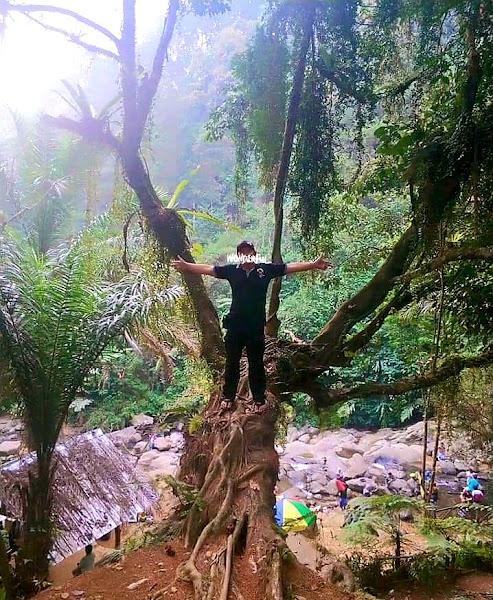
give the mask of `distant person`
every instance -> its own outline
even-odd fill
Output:
[[[340,499],[339,505],[341,510],[345,510],[348,503],[348,485],[343,479],[342,475],[338,475],[336,479],[336,485]]]
[[[265,308],[267,292],[270,280],[292,273],[313,270],[326,270],[330,263],[322,257],[310,262],[297,262],[289,264],[280,263],[276,264],[259,262],[254,244],[245,240],[236,246],[238,263],[219,266],[189,263],[179,257],[171,263],[177,270],[203,275],[207,275],[229,281],[232,292],[232,302],[229,313],[223,318],[223,326],[227,331],[225,339],[226,360],[221,410],[232,410],[240,377],[240,361],[243,349],[246,348],[250,389],[252,394],[254,406],[253,412],[259,414],[266,411],[266,376],[264,364],[264,355],[265,345],[264,328],[266,321]]]
[[[468,487],[465,487],[461,493],[460,495],[460,499],[462,503],[468,504],[472,502],[472,493],[469,489]]]
[[[438,454],[437,456],[439,461],[443,461],[447,459],[447,456],[444,444],[442,443],[441,443],[438,449]]]
[[[475,490],[479,490],[481,489],[481,485],[478,479],[478,477],[477,473],[472,473],[468,480],[468,487],[472,494]]]
[[[95,556],[93,552],[93,548],[92,544],[88,544],[85,548],[85,554],[78,564],[76,569],[73,570],[72,575],[76,576],[80,575],[93,569],[95,561]]]
[[[472,502],[475,503],[482,503],[484,499],[484,494],[482,490],[483,489],[476,489],[472,491]]]

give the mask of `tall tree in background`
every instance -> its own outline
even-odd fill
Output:
[[[458,374],[467,367],[480,367],[493,361],[490,317],[484,309],[478,316],[478,280],[491,285],[490,263],[493,257],[491,224],[483,217],[491,211],[492,154],[489,150],[493,131],[492,2],[446,2],[424,3],[378,0],[370,5],[357,0],[273,2],[266,19],[280,30],[295,61],[285,89],[283,110],[286,119],[277,139],[283,142],[271,163],[278,176],[278,237],[280,241],[283,191],[286,184],[297,197],[302,227],[311,233],[321,221],[319,244],[329,235],[330,185],[334,185],[334,168],[317,172],[320,157],[329,161],[337,148],[341,160],[358,148],[356,166],[342,184],[362,195],[374,189],[408,192],[413,211],[412,221],[399,238],[383,263],[373,265],[366,285],[339,308],[312,341],[294,342],[271,338],[266,346],[271,410],[260,419],[247,413],[242,402],[228,418],[220,415],[217,392],[212,395],[201,431],[190,437],[182,462],[180,478],[197,488],[199,497],[182,523],[183,536],[192,553],[179,572],[192,583],[196,598],[227,598],[238,541],[244,546],[238,569],[257,563],[256,591],[269,599],[283,599],[282,541],[272,526],[273,491],[278,471],[278,457],[273,446],[278,402],[298,390],[310,395],[319,409],[344,400],[427,388]],[[2,3],[2,11],[43,16],[42,24],[50,30],[49,14],[61,15],[101,36],[101,45],[89,44],[67,28],[68,39],[88,50],[112,58],[119,65],[122,97],[122,126],[119,131],[108,119],[99,119],[87,108],[78,118],[50,117],[50,122],[112,149],[120,158],[127,181],[134,190],[151,229],[170,255],[192,260],[182,221],[174,209],[162,207],[140,154],[140,146],[180,9],[189,7],[201,13],[225,10],[229,2],[171,1],[151,68],[137,64],[135,0],[123,0],[123,23],[120,36],[78,14],[62,8]],[[454,343],[417,376],[387,384],[371,383],[332,389],[322,375],[333,367],[347,367],[385,324],[387,316],[424,299],[437,300],[437,270],[445,270],[450,324],[471,334],[472,343]],[[200,277],[187,273],[184,278],[192,298],[202,339],[202,353],[216,372],[220,371],[223,349],[218,319]],[[381,154],[361,153],[363,112],[356,104],[376,104],[382,122],[376,132]],[[353,111],[356,127],[347,127],[350,142],[330,133],[330,127],[343,110]],[[338,144],[324,148],[314,142],[319,133]],[[202,560],[207,550],[219,550],[217,563]],[[287,154],[297,159],[293,167]]]

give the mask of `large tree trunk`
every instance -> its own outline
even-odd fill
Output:
[[[21,491],[23,507],[23,532],[21,548],[19,552],[18,575],[22,592],[30,594],[35,591],[36,580],[40,581],[48,577],[49,563],[49,554],[51,550],[53,529],[52,522],[53,497],[52,492],[53,469],[52,464],[52,453],[42,454],[38,452],[37,460],[28,474],[28,484]]]
[[[249,402],[243,398],[232,413],[220,413],[219,398],[216,393],[206,411],[204,428],[197,436],[190,436],[181,466],[180,479],[198,488],[199,495],[184,524],[185,543],[192,551],[189,560],[180,568],[178,576],[192,582],[196,599],[227,600],[228,590],[233,591],[230,597],[239,597],[235,592],[235,573],[241,575],[243,568],[255,573],[255,578],[249,578],[249,585],[255,586],[255,597],[279,600],[283,598],[282,573],[282,551],[284,543],[274,524],[274,489],[277,478],[279,462],[274,446],[277,404],[273,394],[268,395],[268,411],[262,415],[248,413]]]
[[[275,226],[272,256],[272,261],[278,263],[282,262],[281,244],[283,225],[283,204],[293,146],[297,120],[305,76],[306,61],[310,43],[313,34],[314,12],[314,7],[312,6],[307,9],[303,24],[303,35],[300,46],[297,64],[290,97],[283,138],[280,161],[276,181],[274,195],[274,204]],[[274,280],[271,291],[268,310],[268,317],[266,327],[266,333],[271,336],[277,336],[280,324],[277,313],[280,304],[279,299],[282,282],[282,277]]]
[[[121,154],[125,177],[139,199],[142,210],[152,231],[161,245],[175,258],[179,255],[188,262],[195,262],[191,254],[183,220],[174,210],[164,208],[155,191],[146,168],[137,153],[131,152]],[[201,345],[201,353],[216,373],[221,370],[223,363],[224,349],[220,325],[217,313],[208,294],[201,276],[186,271],[183,276],[194,307],[199,330],[202,334]]]

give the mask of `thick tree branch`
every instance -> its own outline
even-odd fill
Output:
[[[48,31],[52,31],[63,35],[69,39],[69,41],[92,53],[102,55],[111,58],[117,62],[120,60],[118,55],[108,50],[95,45],[89,44],[81,40],[80,36],[69,32],[63,29],[50,25],[46,24],[29,14],[25,14],[26,17]]]
[[[50,5],[24,4],[12,4],[6,0],[0,0],[0,13],[17,12],[25,15],[26,16],[31,13],[48,13],[64,15],[73,19],[83,24],[100,33],[113,42],[118,47],[120,41],[111,31],[95,22],[71,10],[60,7]]]
[[[424,264],[417,269],[412,270],[396,278],[395,282],[408,282],[420,276],[439,269],[447,263],[462,260],[480,260],[493,261],[493,246],[488,247],[474,248],[453,248],[441,254],[434,259]]]
[[[105,121],[91,118],[86,118],[81,121],[77,121],[64,116],[56,117],[49,115],[43,115],[43,121],[52,126],[70,131],[79,135],[84,139],[93,142],[99,143],[110,147],[119,153],[121,149],[121,143],[113,134],[110,130]]]
[[[367,345],[375,334],[382,326],[387,318],[392,312],[396,312],[409,304],[413,300],[413,296],[408,290],[408,286],[406,283],[395,295],[362,330],[350,338],[344,345],[344,351],[350,353],[354,353]]]
[[[402,274],[412,258],[415,254],[417,246],[416,231],[414,226],[410,226],[395,245],[390,255],[368,284],[342,305],[313,341],[311,345],[320,347],[319,354],[322,363],[330,362],[328,358],[331,353],[340,351],[345,337],[353,326],[373,312],[384,300],[395,284],[395,278]]]
[[[352,398],[363,398],[373,396],[391,396],[403,394],[411,391],[430,388],[439,383],[459,374],[463,370],[467,368],[478,368],[493,363],[493,345],[490,345],[483,354],[472,357],[466,357],[458,356],[445,359],[437,369],[389,384],[369,383],[354,387],[339,390],[325,389],[324,394],[319,391],[318,395],[314,398],[320,408],[332,405],[338,402],[348,400]]]
[[[164,24],[163,29],[154,58],[151,74],[147,78],[142,81],[138,94],[138,99],[139,127],[143,133],[150,110],[151,106],[161,79],[164,62],[167,58],[167,54],[177,19],[179,4],[179,0],[170,0],[167,17]]]

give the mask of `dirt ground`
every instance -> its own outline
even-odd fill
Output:
[[[99,568],[71,580],[62,586],[54,586],[35,597],[39,600],[121,600],[125,599],[140,600],[149,600],[157,591],[162,590],[162,600],[169,598],[176,600],[193,600],[192,585],[175,580],[176,567],[188,558],[189,553],[179,544],[174,542],[161,546],[134,551],[119,563]],[[308,600],[352,600],[353,596],[344,593],[332,586],[305,567],[287,568],[285,583],[293,598]],[[238,590],[242,589],[243,600],[264,600],[257,589],[261,574],[246,556],[238,560],[233,576],[233,583],[229,596],[231,600],[239,597]]]
[[[415,586],[403,585],[402,588],[398,587],[384,598],[387,600],[490,600],[493,596],[493,575],[485,573],[473,573],[461,577],[453,584],[445,582],[441,585],[435,585],[432,590],[423,586]]]

